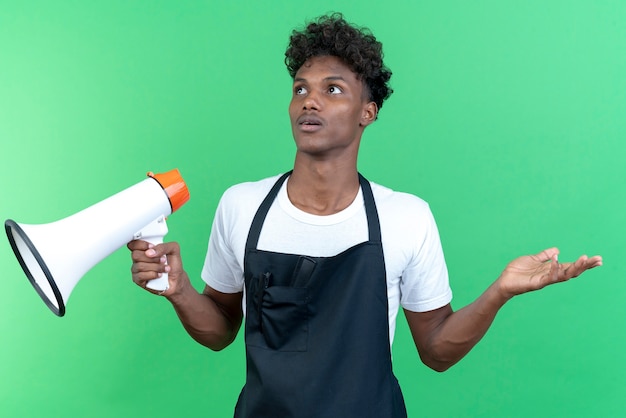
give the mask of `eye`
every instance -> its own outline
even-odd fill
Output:
[[[328,92],[331,94],[339,94],[343,92],[341,88],[337,86],[334,85],[329,87]]]
[[[307,93],[307,91],[305,87],[301,86],[297,86],[295,87],[294,88],[294,94],[297,95],[303,95]]]

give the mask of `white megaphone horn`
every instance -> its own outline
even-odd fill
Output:
[[[162,243],[164,235],[168,232],[165,218],[189,200],[189,191],[178,170],[158,174],[148,173],[148,178],[108,198],[66,218],[51,223],[36,225],[19,224],[10,219],[5,221],[5,229],[12,248],[28,279],[46,304],[56,315],[63,316],[68,298],[78,281],[96,264],[133,239],[140,239],[157,244]],[[166,274],[148,283],[150,289],[165,291],[169,284]]]

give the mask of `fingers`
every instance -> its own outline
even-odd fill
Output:
[[[137,250],[145,250],[149,248],[152,244],[142,240],[132,240],[134,241],[130,241],[127,245],[127,248],[132,251]]]
[[[143,241],[136,240],[130,242],[127,246],[131,251],[131,256],[133,263],[131,267],[132,279],[134,283],[145,289],[149,281],[161,277],[163,273],[169,273],[172,269],[170,262],[174,262],[174,264],[177,268],[182,269],[182,264],[180,261],[180,250],[177,243],[167,243],[156,245]]]
[[[558,254],[553,254],[550,260],[550,267],[548,275],[549,279],[552,283],[558,282],[560,279],[561,266],[558,261]]]
[[[155,263],[155,262],[146,263],[142,262],[134,262],[131,268],[133,282],[142,288],[146,288],[148,281],[161,277],[164,272],[167,272],[168,269],[164,262],[163,263],[159,258],[159,262]]]
[[[589,258],[587,262],[588,265],[590,269],[593,268],[597,267],[602,266],[603,262],[603,258],[600,256],[594,256],[590,258]]]
[[[163,273],[168,272],[168,267],[165,263],[165,257],[159,259],[155,262],[136,262],[132,264],[131,269],[131,273],[133,274],[133,278],[137,277],[143,280],[149,280],[154,279],[158,277]]]
[[[562,266],[562,280],[567,280],[571,278],[575,278],[587,270],[597,267],[602,266],[602,257],[596,256],[589,258],[585,255],[578,258],[579,259],[572,263],[564,263]]]
[[[602,265],[602,257],[596,256],[590,258],[585,255],[583,255],[573,262],[558,263],[558,249],[552,248],[543,251],[532,258],[543,263],[542,270],[545,272],[542,277],[541,282],[544,284],[539,287],[545,286],[551,283],[563,282],[579,276],[587,270],[597,267]]]
[[[145,256],[152,259],[157,258],[164,256],[171,257],[175,257],[180,255],[180,249],[178,243],[174,242],[170,242],[157,245],[150,244],[146,247],[142,246],[141,247],[144,251]]]
[[[557,247],[553,247],[544,250],[532,257],[536,260],[543,263],[551,260],[556,257],[558,258],[559,251]]]
[[[144,241],[136,240],[128,243],[127,246],[131,252],[131,256],[134,262],[155,262],[159,259],[168,256],[180,256],[180,250],[178,244],[173,242],[156,245]]]

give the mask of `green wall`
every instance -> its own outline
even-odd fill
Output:
[[[169,219],[169,239],[181,242],[186,267],[197,288],[213,213],[223,190],[233,183],[261,178],[290,168],[294,153],[287,113],[291,82],[282,62],[289,30],[329,10],[343,10],[348,20],[370,27],[383,42],[395,92],[364,136],[359,169],[371,180],[421,196],[429,202],[438,221],[455,294],[453,305],[458,309],[476,298],[496,277],[511,258],[559,245],[563,261],[583,253],[604,255],[605,265],[573,281],[517,298],[503,309],[485,339],[460,363],[442,375],[431,371],[420,363],[402,318],[394,348],[395,367],[412,417],[617,417],[626,414],[626,326],[624,248],[626,163],[626,2],[621,0],[485,1],[318,1],[314,2],[138,1],[0,1],[0,140],[2,156],[0,218],[26,223],[46,223],[63,218],[144,179],[145,172],[179,168],[191,191],[191,200]],[[129,252],[123,248],[101,262],[74,289],[65,318],[54,317],[31,288],[5,240],[0,240],[2,287],[0,294],[0,412],[6,417],[154,417],[186,416],[229,417],[246,372],[242,337],[226,350],[216,354],[199,346],[186,335],[167,302],[143,292],[131,282]],[[74,245],[91,237],[88,230]]]

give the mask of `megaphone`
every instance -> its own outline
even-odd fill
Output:
[[[133,239],[141,239],[159,245],[167,232],[166,217],[181,207],[189,198],[188,189],[178,170],[174,170],[161,174],[148,173],[148,178],[108,198],[66,218],[51,223],[35,225],[20,224],[10,219],[5,221],[5,229],[12,248],[21,266],[32,285],[52,312],[58,316],[64,316],[68,299],[77,282],[96,264]],[[163,291],[168,288],[167,274],[148,283],[148,288]]]

